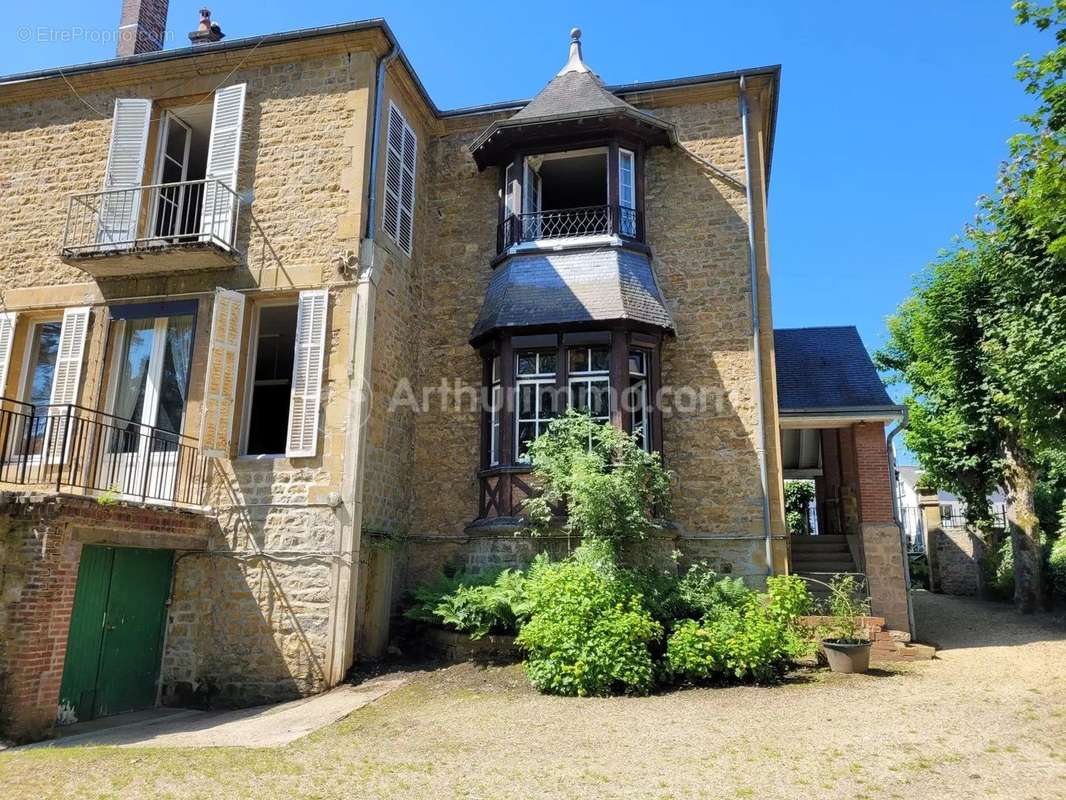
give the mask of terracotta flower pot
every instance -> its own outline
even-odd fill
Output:
[[[869,668],[871,642],[859,642],[835,640],[823,640],[822,645],[831,671],[839,673],[865,673]]]

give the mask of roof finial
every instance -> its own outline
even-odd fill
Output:
[[[569,72],[590,72],[582,57],[581,40],[581,29],[577,27],[573,27],[570,33],[570,40],[569,57],[567,62],[557,75],[562,75]]]

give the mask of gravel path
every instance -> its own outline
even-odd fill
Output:
[[[1066,625],[1051,616],[1021,618],[1005,606],[919,593],[915,605],[921,636],[943,647],[937,661],[887,667],[859,677],[808,671],[775,688],[742,687],[678,691],[647,698],[577,700],[540,696],[528,688],[520,667],[483,668],[467,665],[404,675],[410,683],[336,724],[281,750],[201,750],[67,749],[0,755],[0,796],[6,797],[357,798],[763,798],[796,800],[810,798],[1010,798],[1014,800],[1066,798]]]

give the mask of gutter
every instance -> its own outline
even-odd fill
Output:
[[[761,346],[761,328],[759,312],[757,264],[751,167],[749,141],[749,112],[745,78],[742,74],[739,79],[739,98],[745,168],[745,189],[748,214],[747,225],[751,292],[752,334],[754,360],[756,409],[757,413],[756,428],[756,450],[758,458],[762,493],[762,507],[767,575],[773,575],[773,538],[771,528],[769,500],[769,480],[766,453]]]
[[[893,517],[900,531],[900,544],[906,592],[908,621],[912,640],[917,636],[911,595],[911,583],[908,554],[906,544],[906,535],[899,506],[899,500],[897,488],[897,468],[893,444],[894,437],[907,428],[909,421],[909,414],[907,408],[902,406],[902,417],[899,423],[891,429],[887,437],[886,444],[888,454]]]
[[[338,551],[349,558],[335,560],[333,624],[329,657],[329,681],[332,686],[343,680],[356,655],[357,626],[362,590],[359,577],[363,508],[362,497],[366,458],[366,422],[369,417],[372,401],[368,388],[371,383],[377,273],[374,262],[377,197],[377,176],[380,159],[381,124],[385,74],[389,65],[402,54],[395,44],[388,54],[378,60],[376,71],[374,110],[370,134],[370,168],[366,198],[367,217],[365,235],[360,244],[358,263],[359,275],[352,301],[349,335],[352,351],[348,372],[349,382],[349,398],[340,497],[337,505]]]

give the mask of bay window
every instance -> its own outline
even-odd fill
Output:
[[[528,462],[528,446],[539,436],[546,431],[548,425],[557,414],[556,391],[556,352],[533,352],[527,351],[516,354],[516,459],[521,462]]]

